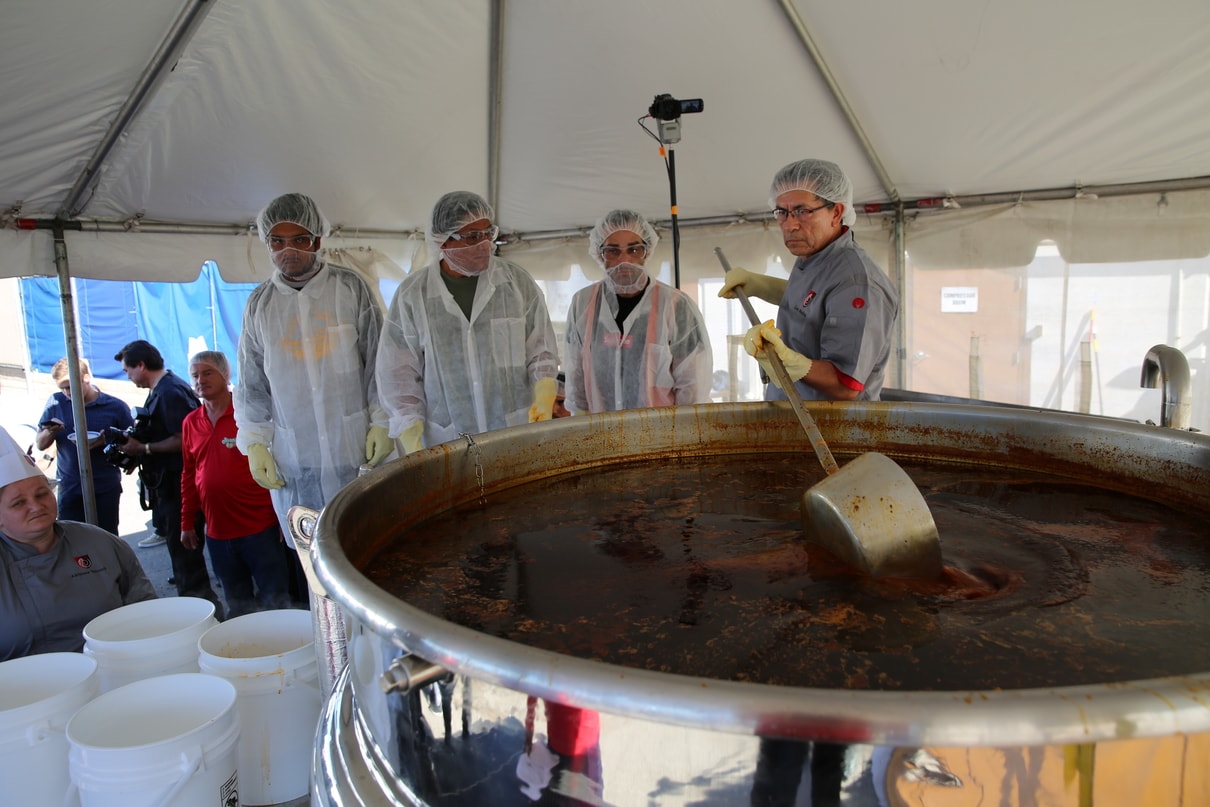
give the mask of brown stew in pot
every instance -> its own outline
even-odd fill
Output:
[[[621,665],[698,677],[813,688],[950,691],[1083,685],[1205,672],[1210,666],[1210,530],[1205,514],[1176,512],[1160,504],[1036,473],[900,462],[923,492],[939,529],[946,569],[939,581],[873,580],[803,539],[798,499],[823,473],[810,455],[764,454],[685,458],[626,464],[545,479],[448,512],[400,535],[364,571],[374,583],[415,607],[484,633],[555,652]]]

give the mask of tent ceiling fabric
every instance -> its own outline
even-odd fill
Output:
[[[210,0],[205,19],[102,166],[98,182],[84,196],[80,219],[247,225],[266,201],[287,190],[310,193],[353,246],[359,230],[403,233],[421,229],[435,199],[449,189],[488,192],[491,6],[487,0],[410,0],[404,3]],[[903,199],[1210,177],[1210,5],[1203,0],[1163,0],[1150,6],[1089,0],[971,3],[966,0],[873,1],[842,4],[795,0],[793,7],[805,24]],[[669,215],[668,177],[656,143],[635,124],[657,93],[705,99],[705,113],[686,116],[676,154],[679,215],[687,219],[766,211],[768,183],[777,167],[806,155],[833,159],[852,176],[858,203],[889,198],[814,63],[777,0],[613,0],[503,1],[497,222],[508,232],[585,229],[610,207],[628,206],[659,220]],[[0,209],[39,219],[55,216],[182,7],[135,0],[8,0],[0,50]],[[196,276],[201,260],[239,260],[239,279],[252,275],[244,236],[181,236],[166,247],[158,235],[72,238],[72,271],[84,276],[174,279]],[[0,239],[0,275],[51,273],[34,234],[5,231]],[[997,229],[1036,235],[1040,228],[1017,223]],[[125,237],[143,246],[116,246]]]

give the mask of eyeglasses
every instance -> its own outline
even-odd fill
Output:
[[[499,228],[494,226],[486,230],[482,230],[463,232],[457,232],[450,234],[449,239],[459,243],[463,246],[474,246],[486,240],[495,241],[499,233]]]
[[[775,207],[772,212],[776,220],[780,223],[785,222],[788,218],[792,218],[799,223],[803,222],[808,216],[820,210],[834,206],[835,202],[827,202],[815,208],[808,208],[801,206],[796,207],[791,210],[781,207]]]
[[[647,246],[644,244],[635,244],[624,247],[613,245],[607,245],[602,247],[600,251],[603,258],[610,260],[617,260],[624,254],[629,258],[639,260],[644,259],[647,254]]]
[[[290,236],[280,236],[270,235],[267,239],[267,244],[272,251],[279,251],[283,249],[290,248],[301,250],[309,250],[315,243],[319,239],[309,234],[304,235]]]

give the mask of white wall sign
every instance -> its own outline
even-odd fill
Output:
[[[978,287],[941,287],[941,313],[975,313],[978,309]]]

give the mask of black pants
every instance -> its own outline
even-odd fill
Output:
[[[810,798],[806,803],[814,807],[839,807],[840,801],[846,745],[821,742],[807,742],[766,738],[761,738],[757,763],[750,803],[753,807],[790,807],[798,801],[797,795],[804,768],[808,763],[811,775]]]
[[[199,597],[213,602],[216,607],[216,618],[223,619],[225,614],[222,604],[211,586],[204,555],[204,523],[199,515],[194,527],[199,539],[197,548],[187,549],[180,543],[181,515],[180,472],[165,474],[160,485],[152,491],[152,522],[157,532],[166,536],[169,553],[178,596]]]
[[[212,568],[222,584],[229,619],[259,611],[287,608],[291,606],[289,591],[291,569],[285,554],[288,550],[283,541],[276,520],[271,527],[256,534],[232,539],[217,539],[207,536],[206,540]]]
[[[95,501],[97,512],[97,526],[116,536],[119,535],[119,509],[121,489],[114,493],[95,496]],[[86,512],[82,493],[68,497],[60,496],[58,500],[59,519],[86,522]]]

